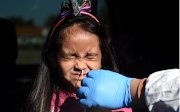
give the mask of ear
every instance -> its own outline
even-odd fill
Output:
[[[57,68],[57,65],[55,56],[54,56],[47,54],[47,56],[50,62],[54,68]]]

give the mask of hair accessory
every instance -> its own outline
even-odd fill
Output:
[[[50,38],[50,40],[53,33],[56,28],[65,18],[71,14],[73,14],[75,16],[80,16],[80,14],[84,14],[89,16],[91,17],[98,22],[99,26],[100,24],[100,23],[96,17],[91,14],[90,15],[91,9],[91,4],[89,0],[83,0],[80,5],[79,7],[78,4],[76,0],[69,0],[70,2],[70,4],[66,2],[62,2],[61,7],[61,9],[60,14],[62,19],[56,24],[51,33]]]
[[[81,15],[80,12],[79,6],[77,1],[75,0],[69,0],[70,4],[71,8],[70,6],[70,11],[72,15],[76,16],[80,16]]]
[[[69,0],[70,2],[70,4],[66,2],[63,2],[61,6],[61,8],[60,15],[61,13],[61,18],[63,18],[71,13],[72,15],[76,16],[80,16],[81,15],[80,11],[86,12],[90,13],[91,11],[91,4],[89,0],[83,0],[80,5],[81,6],[79,6],[77,1],[75,0]]]

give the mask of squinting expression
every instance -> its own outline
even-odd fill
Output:
[[[77,25],[73,25],[73,26],[66,28],[63,32],[63,41],[61,50],[58,52],[57,57],[57,66],[59,74],[63,80],[66,85],[67,88],[70,92],[75,93],[77,89],[81,87],[81,82],[82,80],[90,70],[97,70],[101,68],[101,53],[98,36],[92,33],[86,31],[82,29]],[[83,78],[81,75],[83,69]]]

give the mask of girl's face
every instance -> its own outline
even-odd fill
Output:
[[[61,50],[57,53],[57,66],[59,74],[63,80],[66,85],[68,90],[73,93],[75,93],[77,89],[81,87],[81,83],[82,79],[86,77],[87,73],[91,70],[97,70],[101,68],[101,53],[98,36],[94,34],[81,29],[78,25],[73,25],[73,26],[66,28],[63,32],[63,41]],[[83,77],[82,74],[82,69],[83,71]]]

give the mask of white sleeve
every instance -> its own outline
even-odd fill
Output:
[[[179,96],[180,80],[180,69],[168,69],[170,70],[165,70],[156,72],[150,75],[146,81],[145,92],[145,101],[148,108],[150,112],[179,112],[179,105],[180,107]]]

